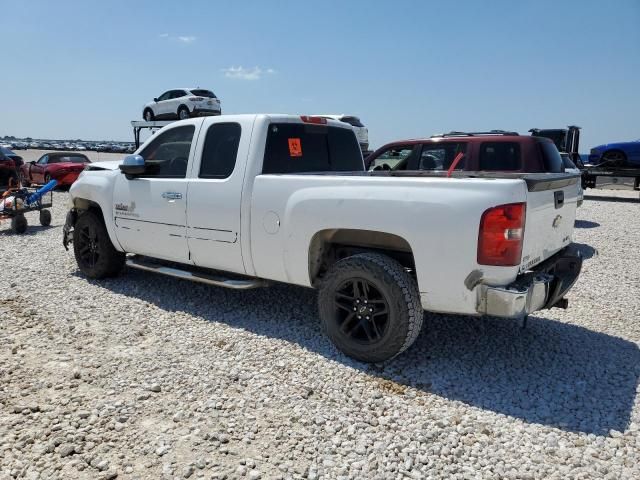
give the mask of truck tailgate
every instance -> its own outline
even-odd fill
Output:
[[[547,259],[566,246],[571,243],[577,207],[579,175],[568,175],[551,179],[543,176],[535,175],[524,179],[527,185],[527,201],[525,229],[520,271],[523,272]]]

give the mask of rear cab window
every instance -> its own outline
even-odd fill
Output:
[[[563,173],[565,168],[576,168],[575,166],[567,156],[567,160],[572,164],[566,167],[558,150],[554,143],[550,141],[539,141],[538,143],[542,158],[543,159],[544,171],[548,173]]]
[[[483,142],[480,146],[479,152],[478,169],[490,171],[518,171],[522,170],[522,159],[520,145],[516,142]]]
[[[282,174],[295,173],[364,171],[364,166],[361,151],[354,133],[352,129],[324,125],[289,123],[271,123],[268,130],[262,174]]]

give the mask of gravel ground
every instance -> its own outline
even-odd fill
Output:
[[[57,479],[294,478],[609,479],[640,479],[640,411],[637,396],[640,367],[640,220],[638,194],[592,192],[580,210],[574,237],[587,257],[581,278],[569,296],[570,309],[539,312],[524,331],[513,321],[430,315],[417,342],[409,351],[385,366],[368,366],[342,356],[320,332],[313,291],[288,286],[245,292],[234,292],[130,270],[118,278],[98,283],[79,275],[72,254],[61,247],[61,229],[65,213],[66,193],[56,193],[52,227],[39,228],[35,214],[28,214],[31,225],[26,235],[14,236],[3,221],[0,235],[0,478]]]

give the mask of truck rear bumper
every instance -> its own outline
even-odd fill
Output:
[[[482,314],[510,318],[520,318],[539,310],[555,307],[566,308],[567,302],[563,297],[574,284],[580,274],[582,263],[582,255],[574,245],[570,245],[537,266],[530,271],[518,276],[515,282],[505,287],[496,287],[481,285],[479,289],[479,298],[477,311]]]

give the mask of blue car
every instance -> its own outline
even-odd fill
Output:
[[[598,146],[591,149],[589,156],[589,164],[601,164],[614,167],[640,167],[640,139],[636,141],[613,143]]]

